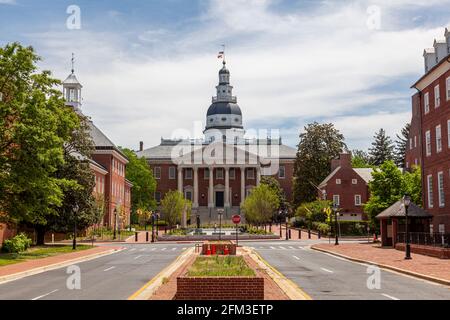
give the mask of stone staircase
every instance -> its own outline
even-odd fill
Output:
[[[208,208],[203,207],[192,210],[191,219],[192,223],[195,223],[196,219],[196,215],[199,214],[200,216],[200,220],[202,225],[209,224],[215,224],[215,223],[219,224],[219,217],[217,208]],[[233,224],[231,219],[233,215],[240,214],[240,207],[231,207],[233,208],[224,209],[223,208],[224,212],[222,216],[222,224]],[[244,219],[244,217],[241,218]]]

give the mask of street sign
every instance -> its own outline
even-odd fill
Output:
[[[232,218],[232,222],[235,224],[239,224],[241,221],[241,216],[239,215],[234,215]]]

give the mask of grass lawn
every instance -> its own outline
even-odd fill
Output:
[[[29,249],[25,252],[17,254],[15,253],[0,253],[0,267],[3,266],[17,263],[22,262],[29,260],[37,259],[68,253],[74,252],[71,245],[67,246],[53,245],[55,246],[41,246],[33,247]],[[92,248],[92,246],[82,245],[77,245],[77,251],[80,251]]]
[[[217,256],[215,257],[198,257],[194,263],[189,269],[187,275],[193,277],[236,276],[255,276],[254,270],[248,267],[242,256],[229,256],[223,257]]]

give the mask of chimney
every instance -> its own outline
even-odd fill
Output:
[[[433,48],[426,48],[423,55],[424,57],[425,69],[425,73],[426,73],[436,65],[436,56],[435,49]]]
[[[140,145],[139,150],[141,153],[144,149],[144,142],[142,141],[140,141]]]
[[[337,159],[333,159],[331,162],[331,171],[333,171],[337,168],[339,167],[346,168],[350,168],[352,167],[351,162],[352,158],[351,153],[341,153]]]
[[[448,52],[447,44],[446,40],[440,40],[442,39],[437,40],[435,39],[433,46],[435,50],[436,58],[436,63],[438,63],[442,60],[448,55],[447,50]]]

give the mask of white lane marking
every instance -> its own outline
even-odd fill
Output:
[[[162,248],[161,251],[164,251],[168,248]]]
[[[38,300],[47,296],[58,291],[58,289],[54,290],[46,294],[44,294],[40,296],[36,297],[30,300],[36,301],[34,300]]]
[[[300,258],[294,255],[293,258],[297,259],[295,260],[300,260]]]
[[[298,248],[302,250],[307,250],[303,247],[299,246]]]
[[[187,249],[185,246],[184,248],[182,248],[183,251]]]
[[[393,300],[401,300],[398,298],[394,297],[387,294],[384,294],[383,292],[382,296],[386,297]]]
[[[156,249],[157,248],[152,248],[151,251],[155,251]]]
[[[139,250],[140,251],[143,252],[141,251],[146,251],[148,249],[144,248]]]
[[[276,248],[272,246],[270,246],[271,249],[276,250]]]
[[[280,246],[278,247],[283,250],[288,250],[284,247]]]
[[[104,270],[102,271],[106,272],[112,270],[116,268],[117,267],[113,266]]]
[[[330,270],[325,268],[321,268],[321,270],[322,270],[329,273],[334,273],[334,272]]]
[[[295,251],[295,248],[291,246],[287,247],[290,249],[294,249]]]
[[[172,251],[174,251],[178,248],[172,248]]]
[[[130,249],[130,251],[135,251],[136,249],[137,248],[134,248]]]
[[[136,260],[142,257],[142,255],[139,255],[134,258]]]

